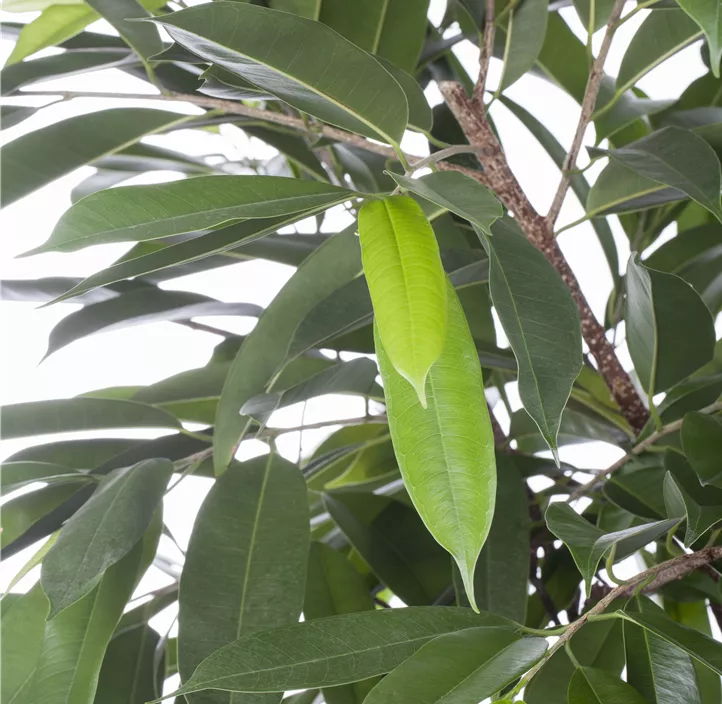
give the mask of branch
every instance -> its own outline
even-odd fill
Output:
[[[609,18],[604,37],[597,57],[592,65],[582,102],[580,117],[570,150],[567,154],[563,163],[561,180],[546,218],[548,225],[552,230],[561,209],[565,196],[570,184],[570,171],[574,169],[576,164],[586,130],[590,122],[595,107],[603,76],[603,70],[610,48],[612,40],[617,28],[617,24],[625,4],[625,0],[616,0]]]
[[[483,97],[490,64],[490,60],[493,53],[495,33],[495,4],[494,0],[486,0],[484,18],[485,24],[484,29],[483,42],[480,49],[478,78],[473,91],[472,101],[478,110],[484,111]]]
[[[609,467],[598,474],[591,480],[585,484],[581,485],[570,494],[567,500],[569,502],[584,496],[612,474],[620,469],[629,461],[635,457],[641,454],[661,438],[678,431],[682,426],[684,418],[682,418],[666,425],[640,442],[626,454],[616,462]],[[717,402],[700,410],[699,413],[711,414],[722,409],[722,402]]]

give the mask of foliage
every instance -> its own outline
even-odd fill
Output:
[[[1,75],[3,128],[22,124],[46,108],[23,103],[30,92],[73,100],[83,93],[44,91],[41,81],[113,68],[145,80],[165,109],[125,107],[128,95],[108,93],[118,106],[66,118],[11,139],[1,151],[5,207],[84,165],[94,167],[44,245],[26,254],[68,253],[107,243],[132,243],[126,255],[84,279],[53,277],[1,283],[6,300],[80,304],[52,330],[47,355],[91,334],[165,320],[223,336],[208,364],[148,386],[101,389],[78,397],[7,405],[1,410],[4,439],[93,431],[93,438],[31,444],[2,463],[2,547],[6,558],[34,545],[34,554],[2,598],[2,704],[139,704],[169,696],[188,704],[341,704],[522,702],[529,704],[721,704],[722,644],[712,636],[712,618],[722,627],[722,346],[714,327],[722,309],[721,106],[722,0],[660,0],[625,9],[623,0],[552,2],[540,0],[450,0],[438,26],[427,19],[429,0],[215,0],[190,3],[147,0],[5,0],[5,11],[38,11],[33,21],[3,27],[17,42]],[[266,308],[162,288],[168,280],[237,263],[262,258],[294,267],[294,273]],[[312,453],[293,463],[279,454],[275,439],[285,431],[267,425],[277,410],[330,393],[365,398],[367,415],[341,422]],[[563,173],[549,213],[539,215],[514,177],[492,120],[502,106],[517,117]],[[593,226],[614,283],[604,321],[595,319],[555,237],[586,220]],[[198,157],[158,146],[171,131],[222,129],[254,136],[279,153],[265,163]],[[163,519],[163,495],[191,474],[213,484],[195,521],[183,565],[168,565],[158,541],[174,539]],[[510,97],[534,73],[577,101],[581,116],[568,153],[540,120]],[[708,71],[673,101],[650,100],[636,83],[665,60],[697,41]],[[585,482],[585,468],[559,462],[559,447],[595,440],[615,445],[622,459]],[[642,9],[646,14],[627,47],[616,79],[603,71],[615,30]],[[257,318],[251,333],[238,337],[193,318],[231,315]],[[587,211],[583,220],[558,229],[556,219],[569,188]],[[588,126],[596,135],[587,154],[606,163],[592,183],[577,165]],[[469,77],[453,51],[463,41],[480,46],[480,77]],[[169,571],[171,583],[139,599],[138,585],[153,563]],[[156,631],[153,618],[170,606],[178,612],[178,637]],[[428,142],[430,157],[409,154],[399,145],[409,129]],[[242,441],[264,441],[268,452],[243,463],[235,458]],[[174,170],[178,181],[124,186],[124,180]],[[124,430],[151,428],[169,433],[152,440],[120,439]],[[623,269],[612,229],[626,233],[632,253]],[[573,11],[590,34],[586,47],[565,24]],[[491,59],[503,67],[497,88],[485,84]],[[38,566],[39,580],[24,593],[12,589]],[[288,227],[316,218],[315,234],[288,233]],[[112,25],[114,36],[85,29],[99,17]],[[614,574],[617,562],[635,557],[626,581]],[[523,407],[513,411],[506,390],[516,388]],[[351,225],[329,234],[342,209]],[[195,105],[193,116],[173,111],[174,102]],[[499,343],[493,312],[510,345]]]

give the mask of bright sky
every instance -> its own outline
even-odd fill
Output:
[[[220,337],[167,323],[142,326],[90,337],[69,345],[40,364],[51,328],[63,317],[79,307],[67,303],[40,310],[32,303],[0,302],[0,322],[7,341],[0,350],[0,384],[2,404],[73,396],[90,390],[119,385],[149,384],[188,369],[205,365]],[[129,248],[125,245],[105,245],[70,254],[49,254],[17,260],[13,257],[44,242],[61,214],[70,204],[70,189],[94,171],[85,166],[1,211],[0,277],[7,279],[53,276],[85,276],[105,267]],[[292,273],[291,267],[255,260],[171,281],[163,287],[197,292],[227,301],[246,301],[266,305]],[[492,111],[513,169],[536,208],[546,213],[558,183],[559,171],[523,126],[497,102]],[[584,224],[561,235],[560,243],[596,314],[601,317],[611,286],[611,279],[599,245],[589,224]],[[526,76],[509,89],[508,96],[531,111],[568,147],[577,124],[579,108],[569,96],[542,79]],[[156,144],[194,154],[221,153],[231,158],[273,156],[274,150],[230,127],[223,127],[222,136],[184,131],[147,139]],[[705,72],[696,42],[652,72],[638,84],[651,98],[676,98],[689,83]],[[0,134],[0,144],[68,116],[119,105],[157,107],[191,113],[199,111],[191,106],[151,101],[84,99],[59,104]],[[209,482],[191,477],[170,494],[166,503],[166,520],[182,546],[186,544],[192,526],[188,517],[195,514]],[[45,83],[40,88],[89,91],[152,92],[148,85],[115,69]],[[309,402],[304,422],[357,416],[364,412],[361,399],[335,396]],[[619,449],[598,443],[562,448],[561,459],[586,468],[605,468],[621,454]],[[626,45],[647,12],[641,12],[617,32],[607,65],[607,73],[616,74]],[[36,549],[32,548],[4,562],[0,571],[1,590]],[[248,319],[211,318],[198,320],[236,332],[247,332],[254,322]],[[473,76],[479,51],[466,41],[455,48],[458,56]],[[274,425],[291,427],[301,423],[302,405],[286,409],[274,419]],[[583,208],[570,195],[561,213],[560,224],[571,222],[583,215]],[[283,435],[279,444],[281,451],[295,461],[299,446],[299,433]],[[403,148],[420,156],[428,153],[424,138],[409,134]],[[59,439],[55,437],[3,443],[1,458],[27,445]],[[623,263],[629,254],[628,241],[615,220],[612,224]],[[324,231],[337,231],[348,222],[343,212],[327,218]],[[572,7],[561,13],[580,38],[585,33]],[[306,452],[323,439],[322,431],[304,433],[303,446]],[[242,447],[243,457],[263,453],[265,447],[254,441]],[[158,585],[162,577],[159,571],[149,575],[140,588],[141,592]],[[500,73],[501,63],[493,59],[488,86],[494,89]],[[443,13],[444,0],[432,0],[430,14],[436,22]],[[27,21],[35,15],[0,14],[5,21]],[[161,173],[132,183],[166,180],[176,175]],[[1,41],[0,52],[3,63],[13,46],[10,41]],[[161,551],[177,560],[181,555],[166,541]],[[157,628],[169,627],[173,616],[164,613]],[[436,103],[440,99],[434,87],[427,94]],[[301,223],[300,230],[312,231],[313,223]],[[91,30],[109,31],[100,21]],[[139,432],[137,437],[151,437],[159,433]],[[600,170],[596,166],[586,174],[591,178]],[[595,49],[603,37],[600,31],[595,38]],[[509,388],[513,400],[519,405],[514,388]]]

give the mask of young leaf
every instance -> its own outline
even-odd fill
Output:
[[[270,176],[201,176],[191,179],[156,185],[134,186],[102,191],[89,196],[70,208],[61,218],[47,242],[32,253],[55,251],[69,252],[93,245],[112,242],[145,241],[202,230],[248,218],[271,218],[300,212],[322,206],[327,208],[354,196],[353,192],[317,181]]]
[[[620,703],[629,704],[649,704],[639,692],[624,681],[604,670],[586,667],[578,667],[571,680],[568,693],[568,704],[615,704]]]
[[[140,108],[114,108],[71,117],[30,132],[6,144],[0,156],[0,164],[4,172],[13,174],[13,179],[4,179],[0,196],[4,207],[85,164],[122,149],[146,136],[183,123],[191,119],[187,116],[165,111]]]
[[[273,453],[231,467],[215,483],[200,509],[188,549],[180,585],[178,653],[180,675],[186,682],[198,665],[215,651],[236,639],[296,622],[302,610],[309,541],[308,507],[305,484],[299,468]],[[191,700],[211,704],[241,703],[251,698],[215,691]],[[271,695],[263,700],[277,701],[277,696]],[[216,595],[209,600],[208,593]]]
[[[408,108],[404,92],[394,78],[372,57],[321,23],[243,2],[216,2],[155,18],[177,43],[203,58],[246,79],[298,109],[337,126],[394,144],[400,143],[408,120]],[[364,76],[364,81],[349,81],[347,76]],[[236,32],[239,25],[245,29],[242,33]],[[309,52],[307,47],[315,47],[315,51]],[[281,34],[285,41],[276,41]]]
[[[364,273],[369,288],[379,334],[391,364],[414,389],[423,407],[427,406],[426,393],[426,381],[429,370],[442,352],[447,329],[447,293],[444,272],[435,235],[420,206],[410,197],[398,196],[365,203],[359,214],[359,232]]]
[[[719,159],[709,144],[694,132],[679,127],[669,126],[656,131],[650,135],[618,149],[601,151],[642,176],[682,192],[706,208],[722,221],[722,207],[720,203],[721,177],[721,169]]]
[[[514,628],[514,624],[491,614],[478,615],[467,609],[448,607],[409,607],[402,609],[386,609],[329,617],[261,632],[236,641],[218,650],[201,663],[192,676],[174,695],[191,693],[211,688],[235,692],[281,692],[286,690],[334,686],[362,680],[391,671],[436,636],[474,627]]]
[[[548,0],[526,0],[519,6],[514,8],[510,13],[507,28],[506,46],[504,53],[504,66],[499,91],[503,91],[514,83],[535,65],[544,44],[547,27],[548,11]]]
[[[41,575],[41,584],[51,604],[49,618],[51,619],[89,593],[99,582],[108,568],[124,557],[138,542],[148,527],[155,511],[162,498],[173,470],[173,464],[167,460],[147,460],[125,470],[121,470],[110,476],[83,507],[65,524],[56,542],[44,559]]]
[[[719,462],[722,455],[722,424],[718,418],[693,411],[684,416],[681,433],[681,437],[686,457],[697,475],[702,485],[712,485],[722,489],[722,467]]]
[[[709,62],[714,77],[720,78],[720,61],[722,57],[722,18],[719,5],[701,0],[678,0],[679,5],[699,26],[704,32],[706,37],[710,55]]]
[[[477,233],[490,258],[490,287],[492,300],[519,365],[519,393],[525,409],[533,419],[551,450],[556,453],[561,416],[582,365],[581,331],[578,311],[567,287],[544,255],[535,247],[512,225],[501,220],[493,229],[493,238]]]
[[[541,659],[548,647],[544,638],[523,638],[508,630],[481,627],[439,636],[426,644],[383,679],[368,695],[365,704],[393,704],[404,701],[432,704],[452,701],[456,704],[477,704],[515,681]]]
[[[401,187],[472,222],[484,232],[488,233],[493,222],[503,215],[503,207],[493,194],[472,178],[455,171],[431,173],[418,179],[414,179],[392,172],[388,173]]]
[[[711,360],[714,353],[715,336],[712,318],[707,308],[691,286],[678,277],[651,269],[641,263],[637,254],[633,253],[630,257],[627,269],[627,296],[625,316],[627,342],[632,360],[641,384],[650,396],[668,389]]]
[[[451,283],[447,282],[448,329],[441,355],[431,369],[426,382],[427,405],[422,406],[414,392],[396,371],[389,358],[379,327],[375,325],[375,345],[384,387],[391,436],[406,488],[422,519],[433,536],[456,560],[472,607],[477,610],[474,592],[474,571],[480,552],[490,530],[496,497],[496,472],[493,435],[484,392],[484,384],[476,351],[463,310]]]

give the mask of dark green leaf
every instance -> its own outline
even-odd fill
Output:
[[[414,77],[388,60],[378,56],[378,61],[399,84],[403,90],[407,100],[409,128],[422,132],[428,132],[432,129],[433,121],[433,115],[432,110],[421,87]],[[428,4],[428,0],[415,0],[416,4]],[[404,28],[404,35],[409,36],[408,29]],[[399,0],[390,0],[391,3],[399,3]],[[343,9],[347,11],[348,5]],[[406,0],[405,7],[409,4]],[[398,19],[401,20],[401,14]],[[371,0],[376,2],[379,0]]]
[[[65,466],[44,462],[20,461],[18,462],[5,462],[1,465],[0,476],[0,486],[4,493],[8,493],[25,485],[40,481],[47,483],[55,483],[70,480],[83,480],[87,475]],[[89,477],[87,481],[93,481]]]
[[[709,51],[709,61],[714,77],[720,78],[720,60],[722,56],[722,20],[720,14],[720,8],[713,3],[709,3],[704,0],[677,0],[680,6],[704,31]]]
[[[92,469],[118,455],[139,444],[138,440],[118,438],[92,438],[88,439],[64,441],[32,446],[19,451],[6,458],[5,462],[26,462],[57,463],[75,469]]]
[[[2,105],[0,108],[0,129],[6,129],[16,125],[35,114],[39,108],[11,105]]]
[[[574,6],[585,29],[591,29],[592,34],[602,27],[607,23],[610,14],[614,5],[614,0],[597,0],[593,2],[590,0],[573,0]],[[593,12],[594,17],[591,16]]]
[[[717,417],[695,412],[685,415],[681,433],[682,441],[686,457],[703,485],[711,484],[722,489],[722,467],[719,462],[722,455],[722,424]]]
[[[504,90],[514,83],[533,67],[543,47],[547,28],[548,8],[548,0],[525,0],[519,6],[512,10],[508,19],[504,67],[499,90]]]
[[[603,487],[605,495],[612,501],[622,508],[642,518],[655,520],[666,516],[666,511],[662,488],[665,471],[661,460],[654,456],[648,459],[630,462],[618,471],[609,476]]]
[[[578,667],[575,672],[570,682],[568,694],[568,704],[615,704],[623,702],[625,704],[647,704],[639,692],[624,681],[604,670],[586,667]]]
[[[87,0],[88,4],[102,17],[112,25],[135,52],[145,59],[162,51],[163,45],[156,28],[133,20],[150,17],[150,13],[146,10],[135,0]]]

